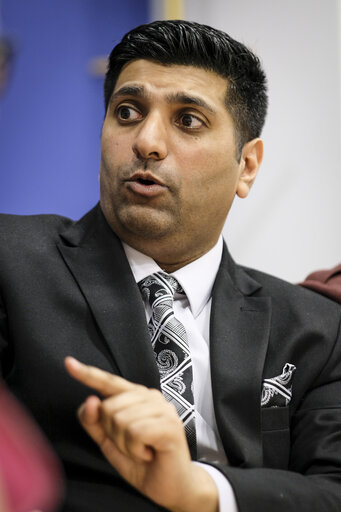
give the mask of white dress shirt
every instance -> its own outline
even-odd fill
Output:
[[[223,241],[221,236],[216,245],[208,252],[198,259],[171,274],[178,280],[185,292],[186,296],[175,294],[174,299],[174,309],[175,317],[185,326],[192,359],[197,447],[198,460],[204,462],[214,462],[227,464],[227,460],[217,428],[213,405],[210,365],[209,344],[209,331],[211,304],[211,292],[220,263],[222,254]],[[222,473],[211,465],[198,463],[210,474],[217,486],[219,494],[219,512],[238,512],[235,497],[231,485]],[[137,283],[148,276],[156,272],[163,272],[153,259],[123,243],[124,249],[135,279]],[[145,304],[147,323],[151,316],[151,310],[148,300]]]

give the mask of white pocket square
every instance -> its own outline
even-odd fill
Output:
[[[296,367],[292,364],[286,363],[281,374],[275,377],[263,380],[261,399],[261,407],[267,408],[274,407],[286,407],[290,403],[292,396],[292,382]]]

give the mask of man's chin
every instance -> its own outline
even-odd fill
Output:
[[[139,208],[134,209],[129,209],[129,211],[119,212],[116,216],[116,226],[119,233],[117,233],[123,240],[126,236],[139,238],[145,240],[155,240],[163,238],[171,233],[176,227],[177,223],[174,217],[168,212],[158,211],[153,209]]]

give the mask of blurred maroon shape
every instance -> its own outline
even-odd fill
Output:
[[[304,282],[300,283],[302,286],[310,289],[328,297],[337,302],[341,303],[341,264],[329,270],[323,270],[314,272],[309,275]]]
[[[63,488],[60,465],[48,444],[34,423],[23,408],[0,381],[0,490],[3,494],[2,498],[8,507],[8,512],[26,512],[40,509],[44,512],[54,512],[61,498]]]

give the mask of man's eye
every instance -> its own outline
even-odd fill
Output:
[[[201,128],[204,124],[202,120],[192,114],[186,113],[180,116],[179,120],[179,124],[183,127],[193,129],[197,129]]]
[[[121,106],[116,110],[118,119],[124,122],[125,121],[133,121],[137,120],[141,118],[141,114],[138,111],[131,107],[127,106]]]

